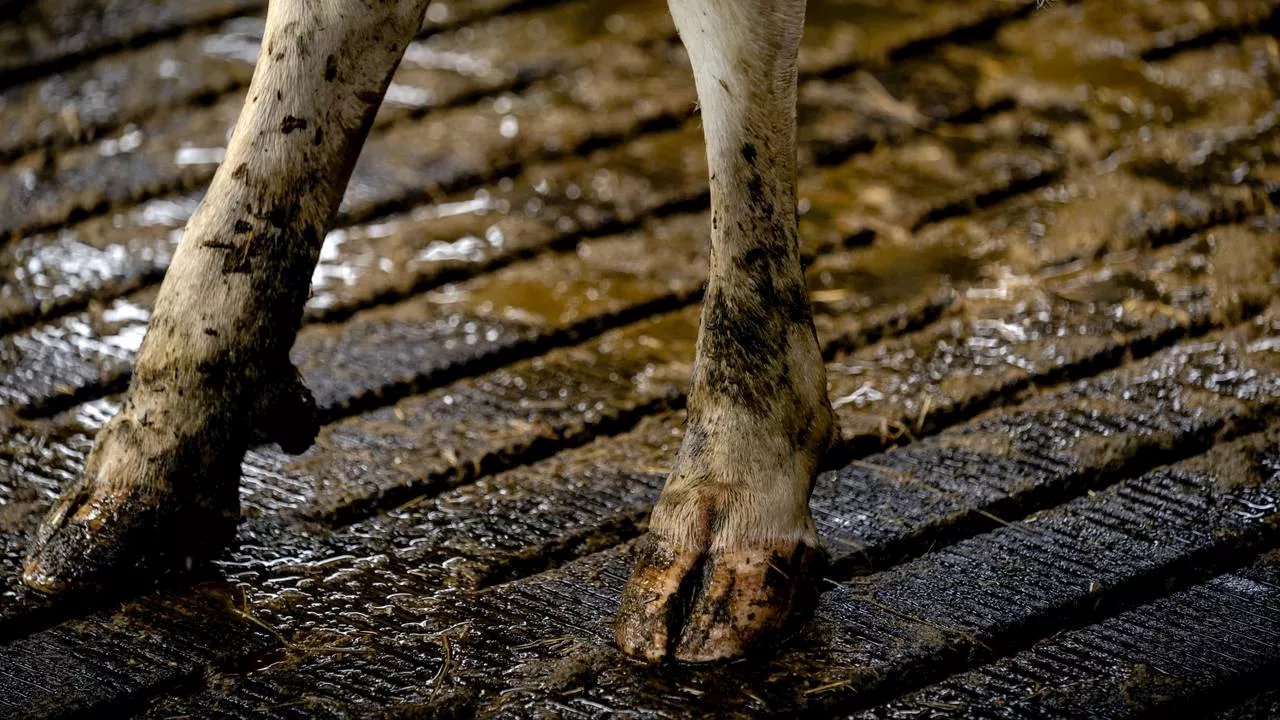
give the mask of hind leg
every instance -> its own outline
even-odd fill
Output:
[[[119,413],[99,432],[80,481],[65,491],[38,531],[24,564],[24,581],[49,593],[116,582],[219,551],[235,535],[240,461],[251,441],[271,440],[296,453],[307,448],[315,435],[314,403],[288,359],[322,241],[333,220],[354,163],[396,65],[419,26],[428,0],[271,0],[262,48],[246,100],[223,162],[187,228],[160,290],[153,317],[137,359],[129,393]]]
[[[810,586],[808,577],[820,553],[808,502],[816,469],[834,434],[834,418],[827,398],[825,374],[802,275],[796,228],[795,127],[796,62],[805,0],[669,0],[671,11],[691,59],[701,108],[711,173],[712,243],[710,278],[703,307],[684,442],[653,515],[637,564],[624,593],[616,628],[618,644],[626,652],[649,659],[711,660],[738,655],[777,634]]]

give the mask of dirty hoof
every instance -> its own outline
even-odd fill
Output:
[[[193,453],[167,452],[155,447],[154,437],[121,413],[104,428],[86,464],[84,476],[62,494],[40,526],[24,560],[23,581],[32,588],[45,593],[58,594],[120,586],[155,577],[168,570],[188,568],[196,560],[211,557],[234,538],[238,515],[238,460],[234,464],[233,474],[218,481],[206,477],[200,491],[182,490],[160,474],[176,477],[192,459]]]
[[[146,488],[130,487],[99,492],[80,484],[63,495],[42,523],[24,561],[23,580],[31,588],[50,595],[104,589],[154,577],[170,569],[186,567],[213,554],[230,541],[236,527],[236,513],[191,512],[173,507],[178,504],[164,493],[149,492]]]
[[[823,553],[808,543],[779,543],[766,547],[701,551],[681,548],[650,535],[643,540],[635,568],[625,588],[616,625],[616,639],[623,652],[654,662],[669,658],[687,662],[707,662],[738,656],[776,640],[796,616],[811,608],[815,594],[814,579]]]

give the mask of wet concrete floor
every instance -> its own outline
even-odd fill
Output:
[[[708,247],[706,168],[689,66],[661,0],[443,0],[435,2],[393,83],[323,251],[293,356],[324,412],[325,428],[301,457],[257,447],[244,460],[239,541],[214,564],[126,595],[53,601],[25,590],[16,577],[25,540],[60,488],[78,474],[94,432],[117,408],[168,260],[219,161],[246,87],[262,30],[262,0],[29,0],[3,4],[0,22],[0,715],[8,717],[665,717],[811,714],[820,717],[1277,717],[1280,650],[1280,216],[1280,3],[1275,0],[810,0],[799,96],[802,252],[843,436],[831,469],[819,479],[812,506],[831,561],[814,618],[776,650],[718,667],[647,667],[612,649],[610,624],[635,546],[679,444]]]

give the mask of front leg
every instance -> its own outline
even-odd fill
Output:
[[[80,481],[65,491],[37,532],[24,564],[24,580],[35,589],[52,592],[117,583],[217,552],[233,537],[237,521],[240,463],[250,442],[273,439],[289,452],[305,451],[315,434],[314,402],[288,360],[322,241],[332,223],[354,163],[396,65],[419,26],[428,0],[271,0],[259,60],[225,158],[185,233],[158,295],[155,311],[137,359],[129,393],[119,413],[99,432]]]
[[[736,656],[780,631],[811,584],[810,573],[821,553],[808,503],[816,470],[834,435],[834,418],[826,393],[826,379],[800,263],[796,216],[795,137],[796,64],[805,0],[670,0],[671,11],[691,59],[702,113],[711,176],[712,240],[710,278],[703,307],[684,442],[651,520],[636,567],[625,589],[616,627],[617,641],[624,651],[653,661],[672,656],[688,662]]]

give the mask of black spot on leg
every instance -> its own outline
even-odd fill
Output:
[[[281,133],[288,134],[296,130],[307,129],[307,120],[288,115],[283,118],[281,125]]]
[[[283,96],[282,91],[277,89],[276,94],[276,98],[278,102],[283,100]]]
[[[732,92],[729,86],[726,81],[720,78],[716,78],[721,86],[728,95],[732,96]]]
[[[318,146],[322,144],[323,140],[323,127],[316,127],[312,142],[313,146]]]
[[[294,203],[291,205],[275,205],[268,211],[265,217],[271,225],[281,230],[287,230],[297,217],[300,211],[299,203]]]
[[[749,250],[739,259],[738,264],[747,275],[758,282],[771,281],[770,274],[773,268],[764,266],[768,258],[768,251],[763,247],[758,246]]]
[[[232,171],[232,178],[238,180],[244,180],[247,176],[248,169],[246,163],[241,163]]]
[[[707,507],[706,511],[707,531],[709,536],[714,537],[719,535],[724,529],[728,521],[727,513],[723,512],[718,507]]]
[[[781,365],[786,357],[785,349],[786,335],[774,311],[758,298],[747,301],[731,301],[725,292],[717,292],[708,298],[703,318],[702,337],[702,353],[695,371],[695,384],[700,384],[707,392],[721,397],[742,409],[762,417],[769,415],[779,398]],[[734,293],[742,297],[746,293]]]
[[[248,272],[249,268],[248,258],[241,248],[233,244],[216,240],[207,240],[201,243],[201,247],[218,250],[224,250],[222,274],[230,274]]]
[[[777,237],[756,236],[754,245],[745,251],[731,254],[731,269],[708,295],[703,317],[702,348],[695,383],[706,391],[758,416],[769,416],[780,407],[795,404],[793,380],[787,361],[794,323],[811,324],[811,312],[804,286],[792,264],[791,249],[793,239],[781,234]]]
[[[807,448],[811,440],[812,428],[809,423],[799,423],[789,439],[794,452]]]
[[[754,166],[757,155],[757,151],[753,143],[747,142],[742,145],[741,154],[744,161],[749,165]]]
[[[331,82],[336,78],[337,72],[337,66],[336,57],[332,54],[327,56],[326,61],[326,65],[324,73],[324,77],[326,81]]]
[[[315,227],[308,225],[302,229],[302,235],[305,243],[310,247],[320,248],[321,240]]]
[[[218,337],[218,332],[213,328],[206,328],[202,331],[207,335],[213,337]]]
[[[250,232],[252,229],[252,225],[244,220],[236,220],[233,226],[234,233],[241,234]]]
[[[795,324],[801,324],[813,328],[813,322],[812,307],[808,296],[803,285],[795,288],[790,292],[784,293],[782,299],[783,303],[782,310],[788,320]]]
[[[758,173],[753,172],[747,187],[752,204],[757,207],[764,205],[766,201],[763,190],[763,183],[762,179]]]

